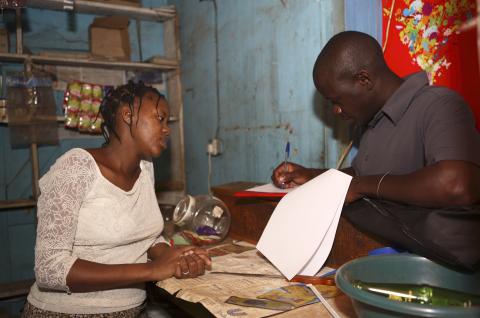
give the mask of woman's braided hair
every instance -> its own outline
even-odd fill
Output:
[[[134,112],[134,104],[135,98],[139,98],[139,105],[137,113],[139,113],[142,103],[143,97],[150,92],[156,94],[158,97],[157,104],[159,99],[165,99],[164,95],[162,94],[156,89],[150,86],[146,86],[142,81],[135,83],[130,80],[127,84],[119,86],[117,88],[109,90],[101,103],[99,112],[102,116],[104,121],[101,125],[101,130],[105,140],[105,144],[109,143],[111,134],[113,134],[116,138],[120,140],[115,128],[117,112],[120,106],[126,104],[130,108],[131,118],[132,119]],[[129,125],[131,130],[132,121],[131,119]]]

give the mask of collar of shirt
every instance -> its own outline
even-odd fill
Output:
[[[424,87],[429,85],[427,74],[424,72],[418,72],[404,78],[404,82],[400,86],[390,97],[382,108],[372,119],[367,126],[371,128],[375,127],[378,122],[384,117],[388,118],[396,125],[408,108],[413,100],[418,91]]]

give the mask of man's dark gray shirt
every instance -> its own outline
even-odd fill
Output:
[[[407,77],[402,84],[389,99],[383,107],[370,122],[362,136],[357,156],[354,160],[352,165],[357,175],[370,175],[383,174],[387,172],[391,174],[406,174],[443,160],[461,160],[471,162],[480,166],[480,135],[476,129],[472,113],[462,97],[453,91],[444,87],[434,86],[429,85],[426,73],[420,72]]]

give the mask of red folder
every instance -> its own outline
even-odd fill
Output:
[[[287,194],[285,191],[285,193],[275,192],[263,192],[251,191],[244,190],[244,191],[235,192],[233,197],[255,197],[274,198],[281,198]]]

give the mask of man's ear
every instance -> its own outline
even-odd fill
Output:
[[[368,73],[369,72],[363,69],[356,73],[354,77],[357,82],[361,85],[365,87],[369,90],[373,89],[373,83],[371,75]]]

